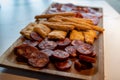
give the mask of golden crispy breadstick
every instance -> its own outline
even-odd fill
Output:
[[[93,25],[93,21],[89,19],[81,18],[73,17],[75,16],[69,17],[65,17],[58,15],[59,16],[54,16],[50,18],[49,18],[48,22],[49,21],[61,22],[63,20],[61,19],[68,18],[73,19],[77,21],[77,22],[81,22],[79,21],[84,22],[85,22]]]
[[[66,31],[73,30],[75,28],[73,27],[75,26],[71,25],[62,24],[58,22],[53,22],[41,21],[43,22],[39,22],[41,23],[48,26],[49,28],[53,29]]]
[[[39,15],[35,16],[35,19],[44,18],[49,18],[57,15],[64,16],[73,16],[77,15],[73,12],[60,12],[58,13],[51,14],[47,14]]]
[[[89,30],[93,28],[86,26],[85,26],[81,24],[79,24],[72,22],[67,22],[69,21],[65,22],[57,22],[55,23],[66,25],[71,25],[76,26],[74,27],[78,30]]]
[[[94,43],[94,39],[97,38],[97,34],[96,31],[92,30],[88,30],[88,31],[83,32],[85,37],[85,42],[92,44]]]
[[[78,22],[85,22],[93,25],[94,24],[92,20],[83,18],[72,17],[68,17],[75,20]]]
[[[68,21],[72,22],[77,23],[83,27],[88,27],[93,29],[94,30],[101,32],[105,31],[104,30],[102,27],[96,26],[90,24],[85,22],[77,21],[71,18],[68,18],[64,17],[62,18],[64,21]],[[75,28],[79,30],[80,30],[81,27],[76,26]]]
[[[70,40],[79,40],[84,41],[84,36],[82,31],[72,30],[72,32],[70,34]]]
[[[54,16],[50,18],[49,17],[48,21],[53,22],[62,22],[62,20],[61,16]]]
[[[91,26],[92,29],[100,32],[103,32],[105,30],[101,27],[97,26],[92,25],[94,26]]]

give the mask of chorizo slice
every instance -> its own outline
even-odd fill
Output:
[[[45,49],[40,51],[48,55],[49,57],[53,55],[52,54],[55,52],[49,49]]]
[[[77,47],[77,51],[81,54],[88,55],[92,53],[93,51],[93,46],[89,44],[83,43],[85,44],[80,45]]]
[[[53,41],[43,40],[45,41],[39,42],[41,43],[37,46],[41,49],[54,49],[57,45],[57,43]]]
[[[69,45],[71,42],[72,41],[68,38],[67,38],[57,41],[58,46],[62,46],[63,47]]]
[[[77,56],[76,52],[76,48],[75,50],[74,46],[69,46],[65,48],[65,51],[70,54],[71,57],[76,57]]]
[[[17,56],[16,59],[16,61],[21,62],[28,62],[28,59],[24,58],[26,57],[21,56]]]
[[[95,58],[97,55],[96,51],[93,51],[91,55],[89,56]]]
[[[82,66],[82,64],[78,61],[80,60],[75,60],[74,64],[74,68],[78,71],[80,71]]]
[[[40,41],[38,42],[42,41],[42,38],[39,36],[40,35],[35,32],[31,32],[30,35],[30,36],[33,40]]]
[[[79,58],[80,60],[85,61],[91,63],[95,63],[96,62],[96,58],[88,57],[90,56],[80,55]]]
[[[57,62],[55,63],[55,67],[59,70],[63,70],[61,71],[66,70],[67,70],[71,68],[72,64],[72,61],[68,59],[69,60],[66,60],[62,62]]]
[[[73,40],[71,43],[71,45],[75,46],[79,46],[80,45],[85,43],[79,40]]]
[[[49,58],[48,55],[44,54],[46,53],[41,52],[40,51],[36,57],[29,58],[28,61],[29,64],[34,67],[42,68],[46,66],[49,62]]]
[[[69,55],[68,53],[62,50],[55,50],[53,54],[52,55],[55,59],[60,60],[64,60],[68,59]]]
[[[91,69],[93,66],[93,64],[89,62],[83,61],[79,61],[82,65],[81,66],[81,70]]]
[[[83,61],[75,60],[74,64],[74,68],[78,71],[89,69],[93,67],[92,63],[87,62]]]
[[[27,44],[31,46],[36,46],[40,43],[38,41],[30,40],[25,40],[23,43],[23,44]]]
[[[40,51],[35,47],[31,46],[27,44],[23,44],[18,46],[15,48],[15,54],[19,56],[22,56],[28,59],[28,58],[36,56],[36,54]]]

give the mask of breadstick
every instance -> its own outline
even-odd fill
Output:
[[[44,18],[49,18],[57,15],[64,16],[75,16],[76,14],[72,12],[60,12],[58,13],[51,14],[47,14],[39,15],[35,16],[35,19]]]
[[[92,25],[88,23],[80,21],[77,21],[71,18],[62,17],[64,18],[61,18],[65,21],[69,21],[72,22],[77,23],[83,27],[88,27],[93,29],[94,30],[101,32],[105,31],[104,30],[103,28],[98,26]],[[78,31],[81,27],[78,26],[75,27]]]
[[[72,25],[62,24],[58,22],[53,22],[41,21],[43,22],[39,22],[47,26],[52,29],[59,30],[67,31],[75,29],[74,28],[74,26]]]

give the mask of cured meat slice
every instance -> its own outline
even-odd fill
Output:
[[[41,40],[42,42],[42,38],[35,32],[31,32],[30,35],[32,39],[40,42]]]
[[[48,64],[49,60],[49,59],[48,55],[42,52],[39,52],[36,57],[33,57],[28,59],[28,63],[34,67],[42,68],[46,66]]]
[[[45,40],[41,42],[38,46],[40,49],[54,49],[57,45],[57,43],[53,41],[51,41]]]
[[[70,43],[74,46],[78,46],[82,44],[83,44],[85,43],[79,40],[74,40]]]
[[[82,64],[78,61],[80,60],[75,60],[74,64],[74,68],[79,71],[81,70]]]
[[[88,57],[90,56],[80,55],[79,58],[80,60],[92,63],[95,63],[96,62],[96,58]]]
[[[23,43],[23,44],[27,44],[31,46],[36,46],[40,43],[38,41],[30,40],[25,40]]]
[[[68,59],[69,55],[67,52],[60,50],[55,50],[53,54],[52,55],[55,59],[60,60],[64,60]]]
[[[88,55],[92,53],[93,51],[93,46],[89,44],[83,43],[85,44],[80,45],[77,47],[77,51],[81,54]]]
[[[57,41],[58,46],[64,46],[62,47],[69,45],[71,41],[70,40],[69,38],[65,38],[65,39]]]
[[[19,55],[17,56],[22,56],[28,59],[28,58],[36,56],[39,51],[36,47],[31,46],[27,44],[23,44],[18,46],[15,48],[15,54]]]
[[[55,67],[59,70],[65,70],[69,69],[72,65],[72,61],[70,60],[66,60],[62,62],[57,62],[55,63]]]
[[[65,48],[65,51],[70,54],[71,57],[76,57],[77,56],[76,52],[76,48],[75,50],[74,46],[69,46]]]
[[[50,56],[55,52],[49,49],[45,49],[40,51],[46,54],[50,57]]]

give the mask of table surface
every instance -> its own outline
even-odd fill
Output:
[[[12,44],[16,39],[20,36],[19,31],[26,26],[29,22],[33,22],[34,20],[34,16],[38,14],[41,14],[53,1],[57,2],[68,3],[68,2],[85,6],[102,7],[103,9],[103,25],[105,29],[104,34],[104,60],[105,76],[105,80],[120,80],[120,75],[119,77],[120,71],[120,56],[119,52],[120,48],[120,36],[119,38],[120,33],[119,28],[120,30],[120,14],[115,11],[109,4],[102,0],[62,0],[22,0],[2,0],[0,4],[1,4],[0,9],[0,55],[2,55]],[[0,67],[0,80],[21,80],[39,80],[37,79],[44,80],[57,80],[55,79],[64,80],[71,80],[68,78],[60,77],[58,76],[46,75],[38,73],[33,73],[35,74],[26,71],[24,72],[20,70],[10,69],[8,69]]]

